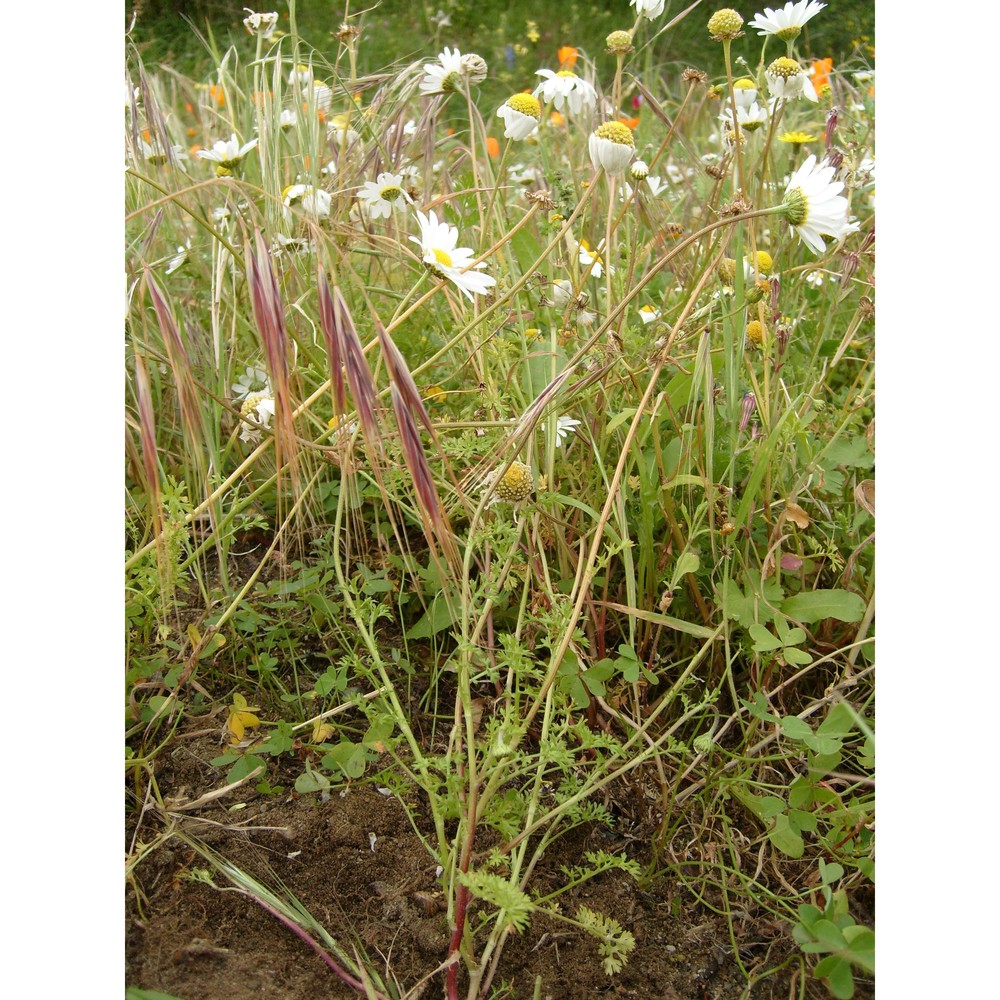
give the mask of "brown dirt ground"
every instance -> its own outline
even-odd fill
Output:
[[[315,796],[288,795],[296,773],[289,768],[280,796],[262,796],[248,784],[183,821],[187,830],[272,888],[278,877],[340,942],[359,941],[384,977],[411,989],[446,957],[448,934],[444,913],[435,911],[435,866],[413,830],[400,802],[363,783],[332,793],[325,803]],[[536,977],[542,976],[541,998],[612,997],[654,1000],[762,1000],[829,996],[823,986],[808,978],[802,995],[793,964],[749,988],[735,960],[725,921],[668,876],[655,879],[646,891],[621,873],[607,873],[562,900],[567,908],[580,903],[614,917],[635,935],[637,946],[621,974],[604,975],[594,940],[547,919],[535,918],[523,934],[509,938],[489,997],[533,998]],[[135,872],[142,899],[129,884],[126,901],[126,974],[128,986],[161,991],[186,1000],[357,998],[305,944],[247,897],[187,880],[183,874],[205,864],[185,843],[173,839],[144,857]],[[224,773],[208,764],[221,750],[216,739],[183,739],[161,756],[156,778],[163,796],[192,799],[224,784]],[[625,850],[641,863],[649,861],[648,840],[607,841],[607,830],[578,830],[563,838],[535,874],[534,887],[561,885],[560,865],[578,864],[587,849]],[[797,952],[785,925],[753,917],[735,924],[742,962],[752,973],[772,969]],[[161,827],[147,815],[137,838],[149,842]],[[430,979],[423,996],[442,996],[443,975]],[[858,982],[857,1000],[874,998],[873,984]],[[126,833],[131,845],[136,819],[132,816]],[[368,834],[377,834],[373,851]]]

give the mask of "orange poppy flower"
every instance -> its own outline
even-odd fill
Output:
[[[219,107],[225,106],[225,94],[223,88],[219,85],[214,84],[209,86],[209,95],[215,100]]]
[[[640,121],[639,117],[637,116],[633,118],[623,115],[621,115],[618,120],[628,126],[629,129],[634,131],[637,127]]]
[[[559,127],[565,125],[565,118],[560,112],[553,110],[549,116],[549,121],[552,126]]]
[[[814,60],[811,65],[811,78],[814,87],[818,94],[825,87],[829,87],[829,74],[833,67],[833,62],[832,58],[823,58],[825,59]]]
[[[486,146],[488,154],[491,158],[497,158],[500,154],[500,149],[498,140],[492,136],[486,137]]]
[[[573,70],[578,57],[578,50],[572,46],[561,46],[558,51],[557,54],[561,69],[568,70]]]

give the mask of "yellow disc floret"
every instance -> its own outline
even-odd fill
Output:
[[[609,140],[617,144],[628,146],[634,148],[635,143],[631,130],[623,123],[619,121],[610,121],[604,123],[597,128],[594,133],[598,138]]]
[[[541,113],[541,107],[539,101],[533,95],[522,93],[518,93],[509,98],[507,102],[508,106],[519,113],[532,117],[536,119],[540,119]]]

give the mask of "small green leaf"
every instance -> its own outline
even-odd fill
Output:
[[[819,870],[822,884],[826,885],[830,885],[843,877],[844,873],[844,869],[839,863],[827,863],[823,858],[819,858]]]
[[[812,624],[830,617],[845,622],[859,622],[864,615],[865,603],[862,597],[849,591],[840,589],[803,592],[789,597],[783,601],[781,608],[783,613],[796,620]]]
[[[227,781],[230,783],[237,781],[247,776],[258,768],[265,767],[264,773],[266,773],[266,765],[262,759],[251,754],[247,754],[239,759],[227,774]]]
[[[794,666],[803,666],[812,662],[812,658],[808,653],[793,646],[789,647],[785,647],[782,652],[782,656],[789,665]]]
[[[841,739],[811,733],[803,738],[803,742],[812,750],[818,754],[822,755],[835,753],[841,749],[842,745]]]
[[[306,794],[325,791],[329,789],[330,785],[330,781],[324,774],[311,768],[307,762],[307,770],[296,779],[294,787],[297,792],[301,794]]]
[[[832,994],[839,1000],[849,1000],[854,994],[855,985],[849,964],[837,956],[829,956],[818,964],[813,974],[815,978],[825,980]]]
[[[750,635],[754,640],[753,650],[756,652],[767,652],[775,650],[782,646],[780,640],[773,636],[767,628],[759,624],[754,624],[749,626],[748,631]]]
[[[805,721],[793,716],[785,716],[780,721],[781,728],[784,735],[788,738],[793,740],[802,741],[813,735],[813,730]]]
[[[674,589],[687,574],[696,572],[701,564],[698,555],[686,549],[677,560],[671,579],[670,589]]]
[[[753,701],[741,700],[743,705],[750,713],[755,718],[763,722],[774,724],[780,721],[778,717],[769,711],[768,705],[765,697],[762,692],[756,691],[753,696]]]
[[[804,852],[804,841],[800,834],[791,827],[788,816],[781,814],[775,817],[775,825],[768,834],[768,838],[775,848],[787,856],[793,858],[801,858]]]
[[[418,639],[426,639],[449,627],[455,623],[448,604],[439,593],[432,602],[428,610],[405,634],[405,638]]]

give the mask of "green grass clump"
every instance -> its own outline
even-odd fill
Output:
[[[212,763],[269,795],[288,774],[299,794],[323,794],[344,781],[373,779],[432,816],[418,831],[440,870],[455,961],[445,975],[448,996],[487,994],[506,940],[542,912],[592,935],[609,976],[623,968],[636,944],[627,926],[572,902],[567,892],[608,870],[651,881],[668,869],[728,915],[749,905],[784,922],[837,997],[870,971],[868,931],[849,916],[850,894],[873,882],[874,72],[862,61],[801,66],[792,77],[817,99],[775,97],[774,59],[802,57],[805,39],[762,43],[754,31],[712,50],[715,70],[672,60],[681,28],[707,34],[701,10],[673,26],[614,10],[632,32],[633,51],[515,49],[514,63],[477,59],[453,38],[471,7],[408,37],[414,51],[380,64],[379,11],[345,15],[334,44],[309,45],[293,4],[278,30],[228,48],[205,36],[212,68],[196,76],[150,66],[131,48],[127,100],[127,760],[134,802],[159,797],[153,763],[188,717],[224,704],[226,746]],[[545,896],[531,882],[538,861],[574,826],[615,822],[607,799],[629,773],[653,776],[659,801],[645,869],[625,854],[591,854]],[[538,124],[526,138],[507,139],[498,106],[526,89],[539,95]],[[340,956],[298,902],[244,883],[241,889]],[[391,990],[374,972],[352,967],[348,980]]]

